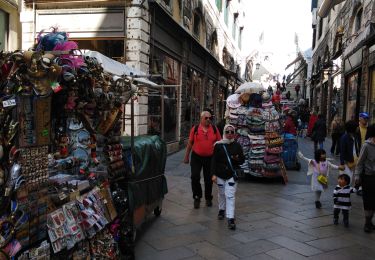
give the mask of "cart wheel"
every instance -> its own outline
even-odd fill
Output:
[[[296,170],[299,171],[300,171],[301,167],[301,166],[300,162],[296,162]]]
[[[158,217],[161,215],[162,209],[163,208],[160,208],[159,206],[155,208],[154,210],[154,214],[157,218]]]

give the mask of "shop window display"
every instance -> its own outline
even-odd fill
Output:
[[[358,73],[354,73],[348,77],[346,82],[347,96],[346,118],[346,120],[352,120],[356,118],[358,90]]]

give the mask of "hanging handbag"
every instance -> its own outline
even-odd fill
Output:
[[[320,167],[320,163],[318,163],[318,172],[319,174],[317,178],[318,182],[324,186],[325,187],[329,186],[328,185],[328,180],[327,176],[326,176],[322,174],[321,175]]]
[[[233,179],[236,181],[238,180],[238,176],[232,165],[231,161],[229,156],[225,145],[223,145],[223,148],[225,153],[227,157],[227,160],[233,175]]]

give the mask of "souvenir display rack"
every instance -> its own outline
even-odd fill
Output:
[[[237,133],[236,140],[241,144],[246,158],[245,162],[241,167],[243,173],[256,177],[264,177],[268,178],[283,177],[283,181],[286,182],[286,174],[281,155],[283,151],[282,148],[283,143],[281,122],[280,121],[280,115],[274,106],[268,93],[264,92],[260,93],[251,89],[245,89],[240,93],[233,94],[227,98],[226,107],[226,122],[235,126]]]
[[[19,259],[130,259],[134,258],[133,243],[135,238],[134,211],[129,202],[129,183],[134,182],[137,170],[134,166],[134,137],[132,133],[130,144],[125,144],[121,135],[121,116],[125,104],[131,99],[131,118],[133,124],[133,98],[136,87],[133,83],[133,78],[125,75],[115,76],[105,71],[97,59],[80,53],[76,44],[68,40],[66,33],[54,31],[38,38],[38,43],[32,50],[7,53],[0,53],[0,194],[0,259],[15,257]],[[163,194],[158,193],[155,200],[160,201]],[[160,210],[159,203],[154,208]]]

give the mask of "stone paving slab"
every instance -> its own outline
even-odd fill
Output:
[[[282,236],[276,236],[278,237],[269,238],[268,240],[272,242],[288,249],[295,252],[305,256],[310,256],[322,253],[322,251],[316,248],[289,238]]]
[[[280,248],[280,246],[270,241],[264,240],[255,240],[257,241],[253,241],[239,245],[236,245],[232,247],[227,248],[226,250],[239,257],[246,257],[255,255],[269,251],[275,249]]]
[[[320,249],[324,251],[329,251],[347,247],[348,247],[353,245],[357,243],[353,240],[348,240],[344,234],[343,236],[339,236],[327,238],[319,239],[313,241],[307,242],[305,243]]]
[[[220,248],[213,245],[207,242],[202,242],[204,243],[197,243],[187,246],[197,254],[205,259],[220,260],[235,260],[239,258],[225,251]]]
[[[375,251],[370,249],[367,247],[355,246],[351,246],[353,247],[341,248],[343,249],[334,250],[324,254],[316,255],[308,259],[315,260],[374,260],[375,252]]]
[[[271,256],[279,260],[304,260],[308,259],[308,258],[292,251],[285,248],[280,248],[282,249],[277,249],[269,251],[266,254]]]
[[[266,254],[262,253],[263,254],[259,254],[252,256],[240,258],[242,260],[274,260],[276,259]]]

